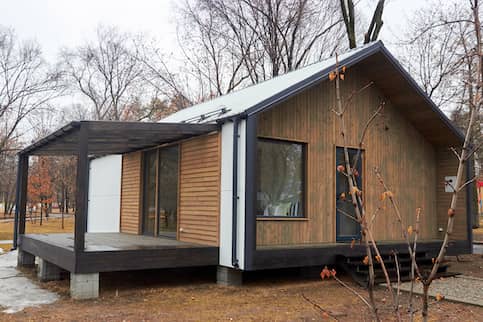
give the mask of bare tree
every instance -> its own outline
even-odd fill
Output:
[[[71,50],[66,49],[62,51],[62,64],[67,81],[70,87],[87,98],[93,109],[94,118],[100,120],[122,120],[128,106],[135,98],[147,93],[146,89],[143,85],[144,66],[139,59],[141,54],[138,46],[143,36],[124,33],[113,27],[98,26],[96,41]]]
[[[332,1],[298,0],[188,0],[181,9],[180,30],[180,43],[189,67],[183,70],[198,81],[202,98],[227,94],[237,88],[262,81],[298,68],[332,54],[339,45],[342,34],[342,20],[336,4]]]
[[[40,109],[48,102],[59,94],[61,90],[60,81],[60,74],[55,71],[50,71],[42,57],[40,48],[35,42],[20,42],[16,37],[12,29],[0,27],[0,156],[11,148],[8,146],[17,142],[22,131],[19,131],[21,123],[25,120],[34,112]]]
[[[358,17],[355,12],[355,6],[353,0],[340,0],[340,9],[342,13],[344,24],[346,29],[346,33],[349,43],[349,48],[356,48],[357,46],[356,21]],[[378,0],[376,7],[372,16],[372,18],[367,30],[364,34],[364,38],[363,43],[366,44],[377,40],[381,29],[383,25],[382,17],[384,6],[385,0]]]

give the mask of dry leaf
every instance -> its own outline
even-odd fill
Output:
[[[432,262],[434,265],[435,261],[435,258],[432,258]]]
[[[343,165],[338,165],[337,167],[337,171],[340,172],[345,172],[345,166]]]
[[[363,260],[364,265],[368,265],[369,264],[369,260],[368,256],[365,256]]]
[[[381,263],[381,257],[377,255],[376,254],[375,258],[378,263]]]
[[[340,199],[342,200],[346,200],[346,195],[344,192],[340,194]]]
[[[385,192],[387,197],[389,198],[393,198],[394,197],[394,193],[393,192],[388,190],[388,191]]]
[[[360,189],[359,191],[358,187],[354,187],[356,186],[352,187],[351,193],[354,194],[359,194],[360,193]]]
[[[326,265],[321,272],[320,275],[323,281],[326,277],[329,278],[331,277],[331,273]]]
[[[384,191],[382,194],[381,192],[380,199],[382,201],[384,201],[386,197],[386,193]]]
[[[329,75],[329,80],[332,81],[336,78],[336,76],[335,72],[330,72]]]
[[[455,214],[455,210],[453,208],[449,208],[448,211],[448,215],[449,217],[453,217]]]
[[[413,227],[410,225],[407,229],[408,234],[411,235],[413,232]]]
[[[342,71],[344,74],[346,70],[346,66],[342,66]]]
[[[440,301],[444,299],[444,296],[439,293],[437,293],[435,298],[436,298],[437,301]]]
[[[344,80],[345,79],[344,74],[341,74],[339,75],[341,80]]]

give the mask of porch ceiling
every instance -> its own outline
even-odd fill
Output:
[[[219,126],[215,124],[166,123],[161,123],[106,121],[76,121],[70,123],[58,130],[32,144],[21,151],[20,154],[29,155],[74,155],[78,153],[81,140],[87,140],[88,154],[91,156],[97,156],[113,154],[119,154],[147,148],[184,139],[218,130]]]

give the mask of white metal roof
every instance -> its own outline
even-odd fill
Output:
[[[280,93],[288,88],[329,68],[335,65],[335,56],[326,60],[306,66],[302,68],[251,86],[184,109],[177,112],[161,120],[161,122],[178,122],[201,123],[214,122],[217,120],[237,115],[246,111],[252,107]],[[381,46],[381,42],[376,42],[351,50],[343,54],[339,55],[339,61],[349,60],[363,50],[372,47]]]

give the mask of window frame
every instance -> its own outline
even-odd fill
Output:
[[[302,150],[301,156],[302,168],[301,189],[302,187],[301,198],[302,216],[276,216],[272,215],[266,216],[260,215],[258,211],[258,205],[255,208],[256,219],[261,221],[266,220],[276,220],[299,221],[305,221],[309,219],[307,208],[307,196],[308,186],[307,188],[308,153],[307,142],[283,138],[273,137],[268,137],[258,136],[256,142],[258,151],[258,142],[262,141],[269,142],[289,144],[295,144],[301,146]],[[259,187],[259,167],[258,156],[256,160],[255,184],[257,195],[260,190]],[[258,195],[254,201],[258,204]]]

